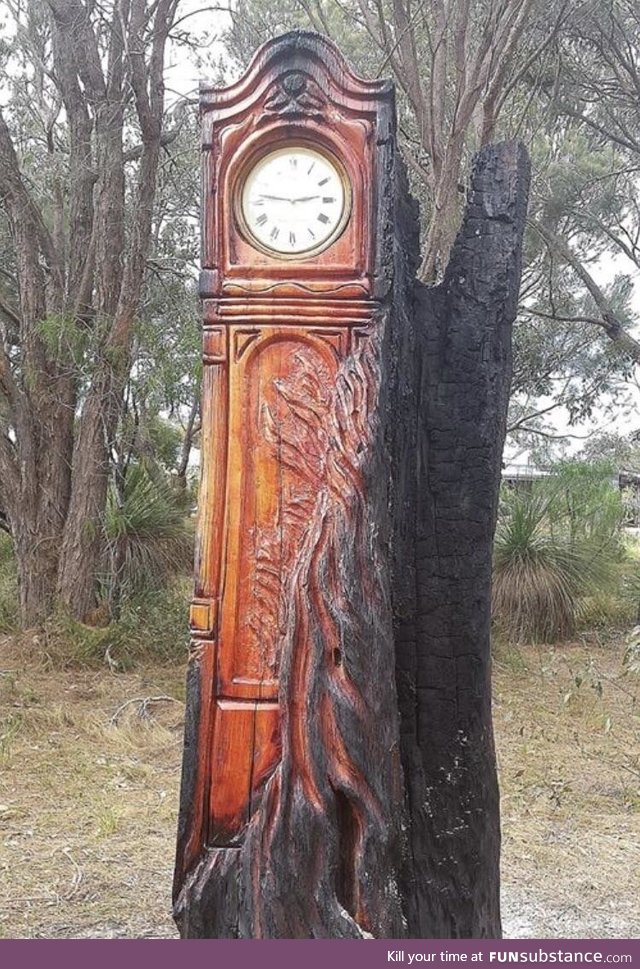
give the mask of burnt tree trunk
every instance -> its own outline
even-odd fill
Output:
[[[526,154],[519,145],[486,148],[477,159],[467,213],[444,283],[433,290],[413,284],[418,260],[417,209],[408,197],[403,169],[390,145],[387,162],[396,167],[395,186],[379,209],[380,278],[388,281],[387,297],[366,341],[340,366],[331,407],[329,470],[301,534],[298,564],[283,595],[286,618],[280,685],[282,756],[241,841],[232,847],[211,847],[189,871],[177,870],[175,913],[182,937],[495,937],[500,935],[498,884],[499,830],[498,797],[491,720],[489,639],[491,554],[511,370],[511,327],[516,309],[528,174]],[[197,644],[190,663],[179,843],[187,844],[197,810],[193,780],[207,737],[200,734],[208,652]],[[304,477],[304,458],[297,450],[291,470]],[[308,654],[294,648],[299,642],[311,642]],[[397,664],[397,691],[389,672]]]
[[[174,914],[183,937],[292,938],[499,937],[499,809],[490,697],[490,588],[492,551],[511,372],[511,328],[516,312],[528,179],[527,153],[517,143],[486,147],[476,158],[467,210],[442,284],[430,289],[416,282],[419,254],[418,215],[395,144],[392,90],[353,77],[334,47],[317,35],[295,32],[264,45],[243,80],[205,100],[205,199],[203,463],[177,860],[174,887]],[[376,155],[360,154],[373,227],[368,272],[374,284],[358,304],[321,302],[312,270],[295,278],[295,314],[285,301],[262,305],[277,285],[251,254],[246,259],[251,278],[239,305],[219,286],[226,230],[242,251],[224,212],[234,174],[228,156],[241,168],[243,155],[215,126],[228,124],[237,138],[271,107],[323,111],[339,131],[346,93]],[[361,266],[348,242],[359,222],[354,214],[339,243],[352,266]],[[349,324],[348,340],[334,322],[348,318],[344,305],[361,314]],[[327,353],[320,339],[329,337],[339,352]],[[231,113],[239,103],[247,113],[241,122]]]
[[[418,367],[412,404],[417,418],[414,430],[409,417],[397,457],[401,473],[398,539],[394,560],[397,631],[397,675],[409,833],[401,887],[410,937],[499,937],[499,806],[491,716],[490,659],[490,600],[491,560],[511,373],[511,328],[516,312],[529,173],[526,151],[516,143],[485,147],[476,159],[466,213],[442,284],[434,288],[416,286],[413,353]]]

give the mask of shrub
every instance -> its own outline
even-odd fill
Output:
[[[103,593],[117,612],[122,601],[139,593],[160,590],[174,575],[190,570],[193,557],[193,529],[187,516],[191,495],[173,485],[160,470],[153,473],[140,463],[130,467],[120,488],[112,487],[109,492],[104,522],[105,544],[101,582]]]
[[[5,531],[0,531],[0,634],[13,632],[18,628],[19,618],[17,571],[12,541],[10,536]]]
[[[519,641],[556,641],[570,637],[575,630],[581,607],[589,594],[607,592],[615,582],[617,574],[616,564],[622,555],[621,527],[622,507],[618,496],[611,498],[602,485],[603,473],[597,472],[597,487],[593,487],[593,478],[575,473],[573,467],[570,472],[534,484],[529,492],[503,493],[494,549],[493,584],[493,615],[510,638]],[[613,491],[609,478],[606,484],[609,492]]]
[[[90,626],[75,620],[63,613],[58,613],[46,622],[39,637],[39,646],[50,666],[55,668],[88,667],[94,668],[109,665],[115,672],[129,670],[141,662],[149,660],[169,663],[183,661],[188,641],[188,604],[192,582],[183,577],[171,582],[161,590],[141,592],[124,600],[118,619],[103,626]]]
[[[554,466],[550,477],[541,482],[541,487],[550,497],[549,514],[551,530],[567,536],[574,541],[585,540],[599,546],[609,546],[612,556],[622,557],[623,551],[623,537],[622,528],[625,512],[622,494],[614,483],[615,475],[613,464],[606,462],[587,463],[575,460],[561,462]]]

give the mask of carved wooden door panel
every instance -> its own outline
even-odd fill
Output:
[[[340,350],[345,348],[347,332],[336,330],[304,330],[294,327],[230,328],[228,443],[232,442],[228,466],[224,534],[224,572],[219,619],[218,652],[211,775],[209,843],[228,844],[241,832],[253,810],[259,793],[279,760],[278,691],[279,650],[286,631],[288,580],[296,562],[296,552],[319,494],[325,468],[327,443],[321,422],[330,408]]]

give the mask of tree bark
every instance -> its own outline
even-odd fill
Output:
[[[280,598],[285,631],[280,679],[281,757],[252,810],[245,834],[231,845],[210,846],[191,867],[184,866],[185,846],[202,835],[195,818],[202,809],[194,779],[212,740],[206,729],[209,684],[216,675],[209,643],[196,640],[190,663],[174,912],[182,937],[495,937],[500,935],[498,884],[499,812],[491,718],[489,641],[491,557],[511,370],[511,326],[516,312],[529,166],[521,145],[489,146],[478,156],[466,215],[443,284],[432,290],[414,282],[419,260],[417,208],[409,197],[403,167],[390,144],[384,170],[396,170],[378,211],[380,310],[365,341],[339,366],[328,413],[311,454],[323,453],[331,468],[315,500],[295,526],[296,565]],[[290,473],[304,477],[307,454],[292,442]],[[388,673],[395,660],[397,691]],[[205,416],[203,439],[212,432]]]
[[[95,603],[97,570],[102,547],[101,521],[106,502],[113,441],[123,406],[123,395],[131,363],[131,341],[133,325],[142,292],[151,238],[152,217],[161,140],[164,103],[164,49],[178,0],[162,0],[155,5],[148,67],[145,61],[145,40],[143,36],[148,12],[145,0],[132,0],[126,46],[119,20],[118,6],[114,4],[108,77],[105,83],[98,60],[89,58],[79,69],[99,103],[96,112],[96,150],[99,175],[94,216],[97,326],[105,328],[105,337],[79,420],[72,460],[72,490],[62,538],[58,579],[58,595],[62,603],[73,616],[83,619]],[[123,83],[125,59],[129,65],[136,109],[143,139],[129,240],[125,239],[125,189],[123,144],[124,118]],[[56,17],[63,18],[68,1],[75,10],[74,0],[50,0]]]
[[[404,528],[414,538],[397,544],[394,564],[397,625],[397,675],[402,737],[402,753],[409,819],[408,852],[401,884],[409,935],[417,937],[499,937],[499,807],[491,717],[490,662],[490,593],[492,549],[511,374],[511,328],[516,315],[529,174],[527,155],[522,145],[505,144],[484,148],[477,157],[465,216],[442,285],[432,289],[417,285],[415,309],[417,380],[413,401],[417,422],[397,460],[406,464],[409,455],[413,477],[402,477]]]
[[[46,0],[50,15],[52,67],[46,71],[64,106],[65,137],[49,139],[50,153],[68,151],[67,178],[56,177],[54,213],[51,218],[25,180],[9,129],[0,113],[0,198],[10,222],[17,266],[16,309],[3,305],[2,312],[12,326],[11,340],[0,342],[0,483],[3,508],[10,523],[17,556],[23,625],[30,625],[48,616],[58,599],[77,618],[83,619],[95,601],[97,568],[102,547],[102,522],[111,464],[111,447],[122,409],[122,396],[131,362],[131,333],[140,302],[149,247],[164,106],[163,66],[165,46],[179,0],[128,0],[101,7],[99,13],[79,0]],[[142,137],[136,190],[132,192],[125,233],[125,161],[123,137],[127,104],[133,99]],[[68,346],[69,342],[89,345],[80,368]]]

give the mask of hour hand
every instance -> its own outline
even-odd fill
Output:
[[[261,194],[259,198],[270,200],[284,201],[291,202],[296,201],[289,198],[282,197],[271,195]]]

